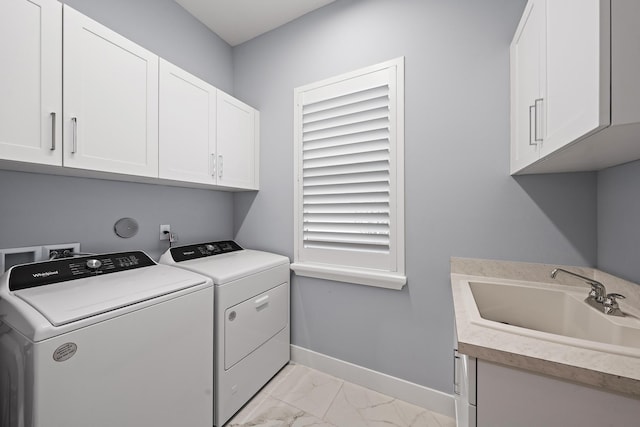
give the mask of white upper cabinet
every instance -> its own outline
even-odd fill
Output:
[[[253,108],[219,90],[217,96],[217,183],[222,186],[247,189],[258,189],[259,183],[259,112]]]
[[[547,0],[546,9],[547,18],[546,23],[547,40],[546,49],[546,87],[542,104],[544,117],[544,131],[541,147],[541,157],[548,155],[569,143],[596,132],[610,125],[610,2],[598,0]]]
[[[72,175],[232,190],[257,190],[259,174],[259,115],[258,111],[172,64],[57,0],[1,0],[0,6],[0,166],[11,169]],[[55,168],[41,165],[63,166]]]
[[[213,185],[221,188],[246,189],[258,189],[258,111],[174,65],[161,59],[160,64],[160,91],[159,178]]]
[[[542,139],[542,113],[543,93],[545,73],[544,68],[546,35],[544,30],[545,10],[545,0],[528,1],[510,48],[511,98],[511,137],[512,141],[511,158],[511,168],[513,173],[539,158],[539,144]]]
[[[640,27],[636,24],[640,13],[640,2],[631,0],[529,0],[511,46],[511,173],[540,173],[596,170],[635,160],[640,158],[640,78],[640,58],[637,54],[637,47],[640,42]],[[540,49],[533,48],[527,34],[538,32],[537,41],[543,40]],[[529,31],[528,26],[534,26],[538,29]]]
[[[216,184],[215,164],[216,124],[216,88],[168,62],[161,59],[160,63],[159,154],[159,177],[169,179],[206,184]]]
[[[64,10],[64,166],[106,172],[153,177],[158,177],[158,57],[152,53],[65,5]]]
[[[0,5],[0,159],[52,165],[62,165],[61,121],[62,116],[62,6],[57,0],[3,0]]]

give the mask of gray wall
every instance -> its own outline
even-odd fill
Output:
[[[261,190],[256,194],[234,194],[234,226],[237,239],[247,246],[293,256],[293,88],[396,57],[405,55],[406,95],[406,261],[408,284],[401,292],[294,276],[292,290],[292,339],[294,344],[439,390],[451,392],[453,316],[449,277],[449,257],[456,256],[584,265],[596,265],[596,177],[594,173],[519,177],[509,177],[509,44],[526,1],[500,0],[395,0],[340,0],[233,49],[235,95],[261,110]]]
[[[231,238],[233,229],[233,202],[231,193],[143,184],[0,171],[0,248],[72,242],[80,242],[83,251],[100,252],[134,249],[142,249],[157,258],[169,245],[158,240],[159,224],[168,222],[184,243],[206,240]],[[172,0],[68,0],[68,4],[157,54],[226,91],[231,91],[233,78],[230,47]],[[136,218],[141,225],[137,237],[122,240],[112,232],[115,220],[126,216]]]
[[[630,163],[598,172],[598,268],[636,283],[640,283],[640,161]]]
[[[231,238],[233,224],[232,197],[230,193],[144,184],[4,171],[0,171],[0,192],[2,199],[0,206],[0,248],[75,242],[80,242],[82,252],[105,252],[138,249],[144,250],[155,259],[168,248],[168,242],[159,240],[159,224],[169,224],[184,244],[207,240]],[[138,221],[140,228],[137,236],[127,239],[117,237],[113,230],[114,222],[123,217],[132,217]]]

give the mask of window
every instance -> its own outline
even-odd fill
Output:
[[[299,275],[398,289],[402,288],[406,282],[404,271],[404,57],[295,89],[294,145],[295,149],[295,241],[293,270]]]

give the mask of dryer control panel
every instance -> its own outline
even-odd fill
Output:
[[[148,255],[140,251],[129,252],[102,254],[48,261],[14,266],[9,273],[9,290],[13,291],[41,286],[83,278],[151,266],[156,264]]]
[[[243,250],[236,242],[229,240],[223,241],[202,243],[171,248],[170,251],[172,257],[175,262],[179,262],[223,254],[236,251]]]

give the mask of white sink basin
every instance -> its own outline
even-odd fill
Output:
[[[588,287],[582,288],[536,284],[516,284],[479,281],[468,281],[465,291],[472,313],[472,323],[504,331],[570,345],[629,356],[640,357],[640,320],[635,314],[623,309],[627,314],[624,318],[604,314],[589,306],[584,300],[588,293]]]

